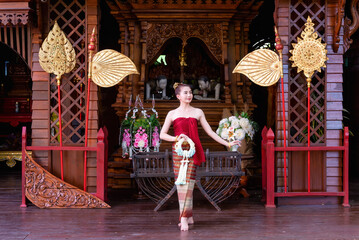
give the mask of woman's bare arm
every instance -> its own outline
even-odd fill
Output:
[[[169,129],[172,123],[172,119],[173,111],[170,111],[167,115],[165,119],[165,121],[162,127],[160,134],[160,139],[167,141],[172,142],[176,141],[176,137],[172,136],[168,134]]]
[[[206,133],[213,139],[219,143],[227,147],[229,146],[240,145],[240,141],[235,140],[237,141],[228,142],[223,139],[214,132],[206,119],[206,118],[202,110],[200,110],[200,115],[199,119],[202,126]]]

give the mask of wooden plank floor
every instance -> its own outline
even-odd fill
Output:
[[[352,193],[350,201],[352,208],[345,208],[336,205],[308,206],[281,206],[275,209],[266,209],[259,200],[258,196],[248,199],[236,197],[220,205],[223,210],[219,213],[199,194],[195,194],[194,211],[195,226],[188,232],[180,232],[177,226],[178,214],[176,199],[172,199],[163,211],[153,212],[154,204],[148,200],[133,200],[132,193],[121,191],[110,192],[110,202],[112,209],[99,210],[95,209],[67,209],[63,210],[55,209],[39,209],[32,205],[25,208],[20,208],[20,176],[18,171],[11,171],[0,169],[0,239],[31,239],[35,240],[44,239],[152,239],[160,240],[165,239],[327,239],[359,239],[359,186],[358,182],[351,184]]]

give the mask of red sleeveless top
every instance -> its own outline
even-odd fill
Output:
[[[199,139],[198,130],[198,126],[197,119],[192,117],[184,118],[186,117],[179,117],[174,120],[173,123],[174,132],[176,136],[179,136],[180,134],[184,134],[188,136],[195,144],[195,148],[196,152],[193,157],[194,161],[194,164],[199,166],[201,163],[205,162],[205,157],[203,149],[201,143]]]

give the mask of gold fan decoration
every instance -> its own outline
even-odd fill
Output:
[[[60,28],[56,21],[52,29],[43,43],[40,49],[39,54],[39,61],[41,66],[46,72],[56,74],[57,84],[60,85],[60,80],[62,75],[71,71],[72,71],[75,66],[76,62],[76,54],[70,42],[66,37],[64,33]]]
[[[301,34],[302,39],[298,37],[297,40],[297,44],[293,43],[293,50],[289,50],[292,55],[289,60],[293,61],[292,67],[297,67],[297,72],[303,71],[305,76],[307,77],[307,84],[309,88],[310,86],[311,78],[315,71],[321,72],[321,67],[326,67],[325,63],[328,59],[327,56],[326,43],[321,43],[322,38],[318,38],[318,34],[314,31],[314,24],[308,15],[307,22],[304,29]]]
[[[95,54],[92,61],[92,81],[97,85],[103,87],[111,87],[115,85],[121,81],[130,74],[139,74],[134,63],[126,56],[114,50],[108,49],[107,50],[103,50]]]
[[[241,73],[245,75],[252,81],[256,84],[263,86],[270,86],[276,83],[280,78],[281,74],[282,64],[278,56],[274,51],[266,49],[258,49],[246,55],[237,65],[233,71],[233,73]]]

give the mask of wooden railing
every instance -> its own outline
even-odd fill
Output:
[[[35,150],[44,151],[64,151],[68,150],[73,151],[90,151],[97,152],[97,168],[96,193],[91,193],[94,195],[104,201],[107,201],[107,130],[105,127],[104,130],[100,129],[97,135],[97,143],[96,147],[88,147],[62,146],[64,147],[56,146],[26,146],[26,127],[23,127],[22,132],[22,185],[22,202],[21,206],[26,208],[25,189],[26,185],[25,180],[25,165],[26,151],[37,151]]]
[[[349,207],[349,161],[349,132],[348,127],[345,127],[344,132],[343,146],[322,146],[300,147],[276,147],[274,144],[274,134],[272,130],[265,127],[262,131],[262,146],[261,150],[262,156],[262,200],[266,202],[266,207],[275,207],[275,197],[286,197],[309,196],[334,196],[343,197],[343,201],[342,205],[345,207]],[[307,192],[288,192],[286,188],[284,192],[276,192],[275,187],[275,168],[276,170],[275,160],[276,152],[285,152],[292,152],[323,151],[321,152],[330,151],[343,151],[342,178],[343,176],[342,182],[343,184],[342,191],[332,192],[311,192],[309,188]],[[285,173],[284,178],[289,177]],[[310,180],[307,184],[310,186]],[[284,172],[287,172],[285,168]]]

